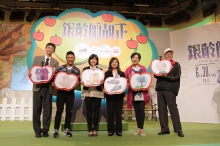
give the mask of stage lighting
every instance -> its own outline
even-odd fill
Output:
[[[172,25],[173,23],[173,18],[169,17],[170,18],[166,18],[164,19],[165,25]]]
[[[19,22],[24,21],[25,12],[23,11],[12,11],[9,18],[9,21],[14,22]]]
[[[27,17],[26,15],[26,21],[30,23],[31,22],[35,19],[36,15],[36,12],[33,10],[31,10],[28,15]]]
[[[162,25],[162,18],[156,17],[151,17],[149,20],[150,25],[152,26],[156,26],[161,27]]]
[[[55,13],[53,12],[41,12],[39,16],[38,15],[38,19],[39,19],[46,16],[55,16]]]
[[[122,15],[127,19],[132,19],[136,20],[136,16],[132,15]]]
[[[127,5],[129,8],[133,8],[135,5],[135,0],[127,0]]]
[[[193,11],[195,10],[198,5],[198,1],[196,0],[191,0],[189,7],[188,5],[188,10]]]
[[[4,21],[4,11],[0,10],[0,21]]]
[[[205,17],[209,16],[215,12],[217,8],[217,4],[213,3],[208,3],[204,5],[202,9],[203,15],[203,17]]]
[[[106,0],[105,4],[110,7],[113,6],[113,0]]]
[[[148,21],[145,16],[140,16],[138,19],[138,21],[142,23],[144,26],[148,24]]]
[[[190,15],[185,11],[181,11],[177,13],[173,16],[173,24],[177,24],[183,22],[189,21],[190,19]]]
[[[155,2],[156,8],[160,6],[164,7],[165,6],[169,6],[169,0],[155,0]]]

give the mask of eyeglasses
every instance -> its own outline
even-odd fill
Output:
[[[165,56],[172,56],[174,54],[172,53],[166,53]]]

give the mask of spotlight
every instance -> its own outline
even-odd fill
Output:
[[[38,15],[38,19],[39,19],[46,16],[55,16],[55,13],[53,12],[41,12],[39,16]]]
[[[217,4],[213,3],[208,3],[204,5],[202,9],[203,15],[203,17],[205,17],[209,16],[215,12],[217,8]]]
[[[12,11],[9,18],[9,21],[14,22],[19,22],[24,21],[25,12],[23,11]]]
[[[190,20],[190,16],[187,12],[183,10],[184,11],[181,11],[177,13],[173,16],[173,24],[177,24],[185,21],[189,21]]]
[[[113,6],[113,1],[111,0],[106,0],[105,4],[110,7]]]
[[[155,2],[156,8],[161,7],[169,6],[169,0],[155,0]]]
[[[173,23],[173,18],[169,17],[170,18],[166,18],[164,19],[165,25],[172,25]]]
[[[149,20],[150,25],[152,26],[156,26],[161,27],[162,25],[162,18],[156,17],[151,17]]]
[[[145,16],[140,16],[138,19],[138,21],[142,23],[144,26],[148,24],[148,21]]]
[[[136,16],[132,15],[125,15],[123,16],[127,19],[132,19],[136,20]]]
[[[0,10],[0,21],[4,21],[4,11]]]
[[[26,21],[30,23],[31,22],[35,19],[36,15],[36,12],[33,10],[31,10],[28,15],[27,17],[26,15]]]
[[[133,8],[135,5],[135,0],[127,0],[127,5],[129,8]]]
[[[191,0],[189,7],[188,5],[188,10],[193,11],[195,10],[198,5],[198,1],[196,0]]]

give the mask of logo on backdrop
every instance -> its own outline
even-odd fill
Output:
[[[46,43],[50,42],[56,44],[56,50],[55,55],[61,60],[59,61],[65,62],[66,52],[72,50],[76,54],[76,58],[75,63],[79,65],[87,62],[88,57],[92,54],[97,54],[100,60],[99,62],[101,67],[108,67],[109,59],[112,57],[118,57],[122,65],[126,63],[130,59],[130,55],[135,51],[142,54],[146,54],[142,61],[146,67],[148,67],[152,59],[156,59],[158,55],[157,56],[157,51],[155,46],[149,38],[147,30],[141,23],[135,20],[128,20],[123,16],[117,13],[109,11],[104,11],[93,13],[84,9],[74,8],[75,9],[70,9],[63,12],[57,17],[53,16],[48,16],[40,19],[36,22],[32,28],[31,32],[32,44],[29,54],[33,56],[36,49],[44,49]],[[30,60],[34,57],[29,57]],[[29,65],[30,68],[30,62]]]
[[[215,80],[217,77],[217,82],[219,82],[220,74],[220,70],[215,67],[215,64],[219,64],[220,62],[220,41],[216,41],[218,42],[212,42],[200,44],[190,45],[188,45],[188,60],[191,61],[197,61],[197,63],[195,66],[195,77],[201,79],[201,82],[198,84],[204,85],[202,84],[212,85],[216,83],[216,80]]]

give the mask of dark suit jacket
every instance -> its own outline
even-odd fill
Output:
[[[36,56],[34,59],[33,65],[31,66],[37,66],[35,65],[42,66],[42,63],[45,62],[45,55],[41,56]],[[51,57],[50,63],[49,65],[55,68],[55,71],[59,66],[59,62]],[[33,92],[38,92],[40,90],[41,86],[41,84],[34,84],[33,87]],[[49,85],[49,90],[50,94],[53,94],[53,88],[50,82]]]
[[[105,75],[104,81],[105,80],[109,77],[113,77],[113,75],[112,71],[107,71],[106,70]],[[125,77],[125,73],[121,71],[120,71],[117,73],[121,76],[119,77]],[[125,95],[124,91],[123,93],[119,94],[118,95],[117,97],[121,96],[122,97],[126,96]],[[108,97],[113,96],[115,95],[111,95],[104,93],[104,97]]]
[[[96,88],[98,91],[102,91],[103,89],[103,85],[99,85],[101,86],[97,86]],[[88,87],[83,86],[83,90],[88,90],[90,88]],[[83,71],[87,69],[90,69],[90,66],[83,68]],[[96,66],[96,68],[98,68],[102,70],[102,69]]]

